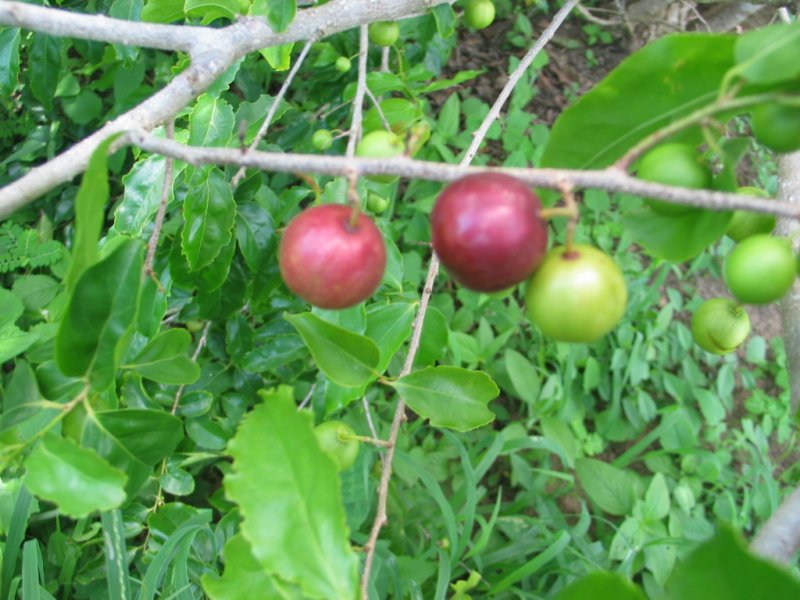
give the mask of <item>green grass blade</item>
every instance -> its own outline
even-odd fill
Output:
[[[207,522],[198,523],[196,518],[180,527],[170,535],[156,554],[145,574],[139,595],[137,600],[154,600],[158,587],[165,572],[179,548],[182,541],[186,538],[192,539],[202,530],[207,528]]]
[[[111,598],[122,600],[131,600],[131,590],[129,576],[127,549],[124,534],[123,520],[120,510],[116,510],[101,513],[101,521],[104,531],[105,553],[105,565],[109,596]]]
[[[570,534],[565,531],[561,531],[556,535],[555,540],[550,546],[538,554],[532,559],[511,573],[492,588],[492,595],[496,594],[508,588],[519,581],[534,574],[551,560],[560,554],[569,543],[571,539]]]
[[[16,569],[16,565],[24,535],[27,527],[31,504],[33,499],[27,488],[21,486],[12,513],[11,524],[7,533],[3,559],[0,592],[0,599],[13,600],[10,595],[11,583]]]
[[[40,585],[40,573],[43,568],[37,540],[28,540],[23,544],[22,569],[22,595],[25,600],[42,600],[39,593]]]

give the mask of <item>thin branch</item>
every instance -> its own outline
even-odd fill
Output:
[[[369,400],[365,394],[362,398],[362,404],[369,429],[371,433],[374,438],[379,438],[378,433],[373,421],[370,409]]]
[[[283,83],[278,93],[275,97],[266,116],[253,141],[245,153],[245,154],[256,149],[260,141],[265,137],[269,127],[293,80],[299,70],[315,40],[312,38],[307,41]],[[241,167],[232,178],[231,185],[236,188],[244,176],[246,171],[245,167]]]
[[[211,164],[228,165],[243,165],[268,171],[295,173],[314,173],[335,176],[347,175],[353,172],[363,175],[393,175],[407,178],[449,182],[473,173],[496,172],[508,174],[533,186],[558,190],[563,184],[571,184],[577,189],[593,188],[661,199],[680,204],[713,210],[730,210],[737,209],[768,213],[793,218],[800,218],[800,207],[785,201],[747,196],[733,193],[668,186],[638,179],[614,167],[599,170],[487,167],[470,167],[418,160],[402,157],[388,159],[372,158],[352,158],[337,156],[275,153],[255,151],[243,157],[239,150],[230,148],[207,148],[193,147],[140,132],[129,134],[131,142],[148,151],[169,156],[193,165]]]
[[[349,133],[348,143],[346,149],[346,157],[354,157],[356,146],[361,137],[362,120],[363,110],[363,102],[367,86],[366,82],[367,60],[368,48],[369,44],[368,37],[368,29],[366,25],[360,26],[360,39],[358,59],[358,67],[357,86],[353,101],[353,111]]]
[[[153,277],[157,282],[153,269],[154,258],[165,216],[167,206],[172,190],[173,184],[174,160],[170,157],[166,157],[165,164],[164,178],[160,203],[154,224],[154,228],[148,243],[147,252],[143,270],[143,275]],[[171,120],[167,123],[166,132],[167,139],[174,139],[174,121]]]

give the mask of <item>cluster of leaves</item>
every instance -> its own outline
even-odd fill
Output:
[[[106,157],[97,152],[79,188],[59,189],[0,228],[0,277],[2,383],[0,529],[5,536],[0,598],[176,597],[185,598],[355,598],[360,567],[355,547],[366,543],[375,508],[379,450],[364,445],[354,465],[341,474],[313,437],[313,424],[334,416],[369,437],[371,416],[380,437],[386,438],[398,394],[418,414],[402,429],[390,489],[389,522],[377,547],[372,598],[550,597],[581,598],[581,586],[607,586],[607,597],[641,597],[625,580],[635,577],[651,597],[661,597],[678,561],[713,533],[717,519],[747,530],[773,512],[795,470],[774,476],[783,462],[774,452],[794,442],[782,343],[753,337],[743,359],[711,357],[697,349],[680,317],[702,301],[690,284],[704,273],[719,274],[719,257],[731,248],[726,240],[706,251],[723,233],[729,214],[695,212],[693,221],[638,217],[641,200],[587,190],[576,235],[614,256],[630,285],[627,318],[613,334],[591,346],[552,344],[525,321],[519,294],[485,295],[455,288],[444,277],[431,298],[412,375],[397,380],[426,271],[429,213],[441,186],[430,181],[359,182],[358,192],[389,198],[389,208],[375,218],[385,237],[389,261],[383,283],[370,303],[342,311],[309,310],[282,286],[275,258],[278,230],[308,203],[344,201],[348,182],[341,178],[252,173],[234,190],[229,183],[234,170],[176,163],[153,267],[158,279],[141,275],[167,172],[165,159],[131,150]],[[510,97],[503,122],[492,126],[487,137],[504,150],[502,165],[606,166],[648,133],[689,113],[717,91],[726,73],[744,63],[763,91],[782,90],[798,75],[791,61],[736,53],[737,39],[729,36],[675,36],[633,56],[560,119],[551,133],[533,111],[544,52]],[[0,139],[12,178],[149,95],[186,64],[183,57],[0,29],[0,83],[18,120],[33,119],[22,135]],[[455,163],[490,107],[457,86],[479,75],[475,70],[443,74],[458,39],[454,10],[445,4],[430,14],[403,21],[390,72],[379,71],[380,52],[370,52],[368,85],[374,96],[398,100],[389,122],[428,122],[432,135],[418,158]],[[232,146],[253,141],[293,52],[287,45],[241,61],[175,120],[175,139],[197,146]],[[314,129],[347,130],[356,73],[336,70],[336,60],[357,53],[356,32],[347,32],[315,44],[261,148],[309,153]],[[720,578],[774,584],[775,597],[797,597],[795,581],[749,558],[724,530],[674,577],[669,597],[690,599],[709,590],[695,581],[713,556],[727,556]],[[134,19],[218,21],[245,9],[283,27],[294,17],[293,3],[97,2],[97,11]],[[531,29],[528,10],[498,2],[499,16],[517,19],[509,44]],[[685,270],[641,256],[636,243],[665,259],[694,259]],[[600,568],[625,576],[598,575],[568,590],[571,581]],[[601,115],[616,123],[608,132],[586,127]],[[724,163],[721,189],[732,189],[732,164]],[[381,116],[373,107],[364,124],[380,127]],[[633,104],[618,99],[634,92],[647,99]],[[752,588],[731,582],[731,598]],[[682,136],[698,142],[703,132],[690,128]],[[786,44],[797,56],[796,27]],[[328,153],[343,153],[344,141],[336,140]]]

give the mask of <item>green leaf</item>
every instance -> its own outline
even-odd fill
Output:
[[[422,417],[430,420],[432,426],[451,428],[463,432],[485,425],[496,417],[487,407],[487,403],[499,395],[499,389],[491,378],[486,373],[448,366],[426,368],[401,378],[392,384],[409,407]]]
[[[737,39],[735,46],[735,57],[737,64],[733,70],[751,83],[766,85],[796,79],[800,73],[800,63],[797,59],[800,54],[800,23],[780,24],[748,32]]]
[[[505,366],[514,388],[519,398],[528,403],[533,405],[538,399],[541,385],[539,375],[535,368],[528,359],[515,350],[508,348],[505,353]]]
[[[182,19],[184,16],[184,0],[148,0],[143,9],[141,15],[141,20],[146,22],[169,23]]]
[[[78,376],[88,375],[95,389],[104,390],[113,380],[135,324],[143,258],[143,246],[139,240],[125,239],[108,256],[85,271],[78,280],[56,337],[55,352],[58,366],[65,375]]]
[[[254,0],[250,10],[250,14],[258,16],[266,16],[271,27],[277,32],[285,31],[294,19],[296,12],[296,0]]]
[[[575,462],[575,470],[580,482],[590,499],[604,511],[610,514],[620,516],[630,514],[636,498],[635,475],[629,472],[619,469],[599,460],[586,458],[578,458]]]
[[[447,38],[454,34],[455,28],[457,22],[455,12],[448,2],[435,6],[431,11],[434,18],[439,35],[443,38]]]
[[[61,66],[61,50],[63,43],[62,38],[36,32],[32,34],[32,39],[30,49],[30,58],[28,65],[30,72],[29,78],[31,91],[48,111],[53,109],[53,100],[58,83]]]
[[[554,600],[585,600],[589,599],[596,600],[646,600],[647,598],[642,591],[629,580],[621,575],[615,573],[597,572],[588,575],[570,585],[559,593]]]
[[[380,362],[380,351],[376,344],[370,339],[324,321],[310,312],[293,315],[285,315],[286,320],[295,327],[310,351],[318,367],[331,381],[346,387],[358,387],[366,384],[378,377],[377,368]]]
[[[293,42],[288,43],[261,49],[259,52],[273,69],[277,71],[285,71],[289,69],[291,65],[291,53],[294,46]],[[278,119],[276,115],[273,120]]]
[[[17,85],[19,72],[19,48],[21,36],[19,28],[0,28],[0,88],[6,95],[10,95],[11,90],[15,89]]]
[[[664,475],[660,473],[656,473],[653,478],[647,491],[645,497],[645,502],[648,509],[648,516],[652,519],[660,520],[664,518],[669,514],[670,506],[670,501],[669,490]]]
[[[460,111],[461,103],[457,92],[453,92],[444,103],[439,113],[438,122],[438,132],[446,139],[453,139],[457,134],[459,129],[460,117]]]
[[[122,179],[124,186],[124,197],[115,212],[114,231],[135,237],[141,237],[146,228],[151,225],[159,208],[163,191],[166,168],[166,159],[161,156],[150,156],[144,160],[138,161]],[[173,166],[175,179],[186,167],[185,163],[177,162]],[[168,192],[168,204],[174,197],[174,185]]]
[[[380,373],[384,372],[392,358],[411,334],[412,324],[416,312],[417,304],[398,302],[393,304],[380,306],[371,306],[367,312],[367,322],[366,335],[376,343],[380,352],[380,359],[376,371]]]
[[[238,246],[249,269],[254,272],[259,271],[270,257],[274,256],[275,250],[275,228],[273,219],[270,213],[260,205],[254,202],[247,202],[238,204],[236,219],[236,235]]]
[[[63,514],[76,518],[83,517],[96,510],[109,510],[119,507],[125,500],[124,486],[127,479],[125,473],[111,466],[94,452],[79,446],[73,441],[47,433],[42,438],[25,461],[26,474],[24,480],[26,487],[39,497],[55,503]]]
[[[197,172],[190,182],[190,187],[184,202],[184,218],[186,223],[182,235],[182,249],[193,272],[211,264],[220,252],[231,240],[235,214],[235,204],[230,184],[219,169],[212,167]]]
[[[448,344],[450,332],[447,321],[441,311],[430,305],[426,312],[421,335],[419,348],[414,361],[414,366],[427,366],[431,365],[440,358]]]
[[[32,275],[22,275],[16,278],[12,288],[15,295],[22,300],[26,310],[33,311],[37,311],[46,307],[55,297],[58,292],[60,285],[56,279],[46,275],[30,274]]]
[[[697,548],[678,566],[668,584],[666,597],[670,600],[707,600],[711,598],[723,598],[727,600],[751,600],[755,598],[788,599],[800,598],[800,582],[792,574],[773,563],[750,554],[746,549],[740,537],[728,525],[720,524],[714,537]]]
[[[109,189],[107,167],[107,156],[109,147],[122,133],[118,133],[107,138],[97,146],[90,159],[75,200],[75,231],[70,268],[65,278],[67,290],[72,292],[78,279],[85,270],[96,262],[99,254],[98,245],[105,219],[105,207],[109,197]]]
[[[227,540],[224,550],[225,571],[221,577],[215,577],[208,574],[203,575],[202,582],[203,588],[212,600],[250,600],[261,597],[277,600],[302,600],[303,596],[296,586],[279,581],[264,570],[261,564],[255,558],[247,541],[240,533]]]
[[[185,0],[184,9],[187,16],[196,17],[200,18],[203,24],[208,24],[219,18],[234,19],[238,13],[239,9],[239,5],[237,0]]]
[[[164,411],[150,409],[128,408],[96,413],[96,418],[106,432],[120,442],[130,454],[145,464],[150,466],[154,465],[172,454],[184,437],[182,420]]]
[[[97,119],[101,114],[103,106],[102,100],[98,94],[89,89],[83,89],[78,96],[63,99],[63,105],[64,111],[73,123],[80,125],[86,125]]]
[[[172,385],[192,383],[197,380],[200,374],[200,368],[187,353],[192,341],[191,335],[184,329],[169,329],[160,333],[155,337],[127,364],[122,367],[132,369],[143,377],[160,383]]]
[[[629,212],[622,217],[626,230],[635,242],[641,245],[652,255],[673,262],[682,262],[695,257],[706,248],[721,238],[733,214],[727,211],[717,212],[698,209],[672,216],[662,215],[648,209],[642,209]]]
[[[236,435],[229,444],[229,452],[233,458],[233,473],[225,477],[226,494],[239,505],[243,518],[241,531],[252,547],[253,555],[266,571],[287,580],[297,582],[306,596],[313,598],[335,598],[339,600],[355,600],[358,595],[358,558],[349,544],[338,473],[332,459],[322,451],[314,433],[311,414],[298,411],[293,399],[291,388],[283,387],[260,393],[264,401],[244,418]]]
[[[234,113],[232,107],[225,101],[219,98],[213,98],[206,94],[199,98],[189,117],[189,137],[188,144],[195,146],[224,146],[228,144],[232,136],[234,125]]]
[[[661,38],[629,56],[604,79],[559,116],[552,129],[541,162],[542,167],[600,168],[608,166],[644,137],[700,108],[715,98],[724,75],[733,64],[733,48],[737,37],[725,35],[674,34]],[[683,134],[700,136],[697,129]]]

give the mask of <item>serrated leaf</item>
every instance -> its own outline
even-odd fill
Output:
[[[145,378],[165,384],[172,385],[192,383],[197,380],[200,374],[200,367],[188,355],[188,351],[192,338],[188,331],[181,329],[170,329],[157,334],[124,368],[131,369]]]
[[[253,556],[267,572],[297,583],[308,598],[335,598],[339,600],[353,600],[357,599],[358,567],[359,561],[349,544],[338,473],[332,459],[322,451],[314,433],[311,414],[297,410],[290,388],[283,387],[261,393],[263,402],[244,418],[236,435],[229,444],[229,452],[233,459],[233,472],[224,478],[227,496],[239,505],[243,518],[241,530],[251,547]]]
[[[735,47],[735,57],[737,64],[734,70],[749,82],[764,85],[796,79],[800,73],[800,63],[797,59],[800,54],[800,23],[779,24],[748,32],[738,38]]]
[[[220,98],[213,98],[206,94],[199,98],[189,117],[189,145],[198,146],[224,146],[228,144],[232,136],[234,125],[234,113],[232,107],[224,100]]]
[[[617,468],[600,460],[585,458],[578,458],[575,462],[575,470],[581,485],[591,500],[604,511],[610,514],[620,516],[630,513],[636,498],[635,489],[635,475]]]
[[[430,420],[432,426],[445,427],[464,432],[484,425],[494,420],[495,416],[487,407],[488,403],[499,395],[499,389],[492,379],[486,373],[448,366],[426,368],[396,380],[392,385],[412,410],[421,416]]]
[[[215,167],[197,172],[190,182],[190,187],[184,202],[184,214],[185,224],[181,238],[183,253],[186,257],[192,271],[196,271],[211,264],[220,252],[231,240],[235,214],[235,203],[230,184],[220,170]]]
[[[47,433],[42,438],[25,461],[26,474],[24,480],[26,487],[39,497],[55,503],[63,514],[76,518],[84,517],[96,510],[111,510],[121,505],[126,498],[124,488],[127,478],[125,473],[111,466],[94,452],[79,446],[73,441]]]
[[[136,321],[136,317],[143,258],[143,246],[139,240],[124,239],[107,257],[87,269],[77,281],[55,340],[55,355],[59,368],[65,375],[78,376],[88,375],[94,388],[102,391],[112,383]]]
[[[358,387],[366,384],[378,377],[377,367],[380,361],[380,352],[376,344],[370,339],[324,321],[310,312],[293,315],[285,315],[286,320],[295,327],[303,339],[319,368],[331,381],[346,387]]]
[[[588,575],[570,585],[559,593],[554,600],[586,600],[590,598],[594,600],[646,600],[644,593],[627,578],[615,573],[597,572]]]

